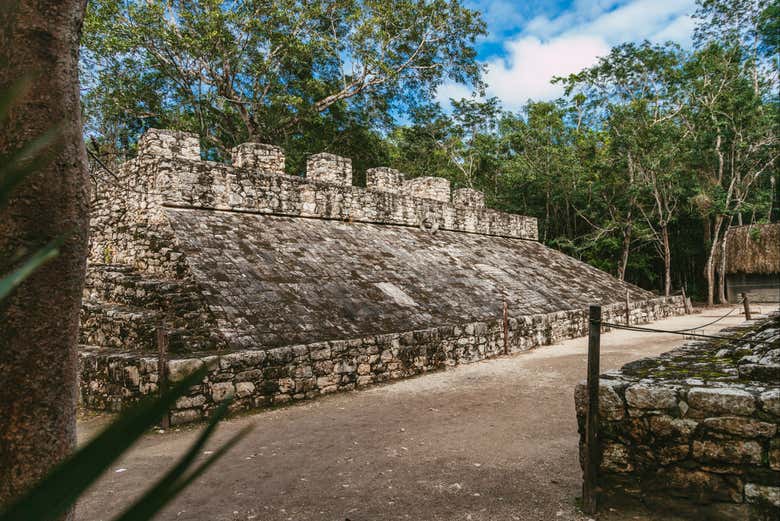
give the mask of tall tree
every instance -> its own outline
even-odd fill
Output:
[[[6,156],[59,123],[59,145],[51,151],[51,161],[19,186],[9,204],[0,211],[0,273],[6,273],[19,263],[23,254],[35,251],[56,237],[65,238],[59,257],[43,266],[0,303],[0,483],[0,503],[4,503],[42,476],[75,446],[77,359],[75,348],[86,257],[88,217],[88,188],[80,111],[78,72],[79,41],[86,0],[20,0],[4,3],[0,12],[2,31],[0,38],[0,91],[5,92],[21,78],[28,78],[30,86],[22,101],[10,111],[0,134],[0,155]]]
[[[677,217],[681,188],[680,114],[684,105],[681,86],[682,66],[685,60],[684,54],[678,46],[669,44],[657,45],[645,42],[641,44],[628,43],[616,47],[596,65],[565,79],[567,96],[576,93],[584,96],[597,122],[611,135],[610,144],[614,153],[623,159],[629,181],[630,198],[628,212],[639,212],[647,225],[663,263],[664,295],[671,293],[671,246],[669,238],[669,225]],[[624,247],[630,246],[630,227],[624,233]]]
[[[691,100],[685,111],[687,133],[692,141],[690,146],[694,167],[700,178],[700,191],[696,199],[706,218],[711,221],[708,246],[709,252],[705,268],[708,290],[708,303],[714,303],[716,290],[721,303],[726,300],[723,284],[725,274],[723,268],[716,288],[716,259],[731,222],[742,223],[743,215],[756,187],[767,178],[778,158],[776,126],[777,108],[763,101],[769,94],[769,82],[761,81],[756,95],[752,74],[744,68],[742,49],[737,46],[724,47],[714,42],[696,52],[688,67],[688,78]]]
[[[132,0],[124,2],[97,0],[91,2],[85,29],[83,70],[88,74],[86,103],[92,129],[112,141],[131,143],[141,128],[154,125],[198,132],[206,147],[220,153],[242,141],[261,141],[284,145],[298,136],[325,131],[333,134],[355,125],[374,129],[389,124],[393,115],[434,97],[436,86],[449,79],[480,87],[481,67],[476,60],[475,40],[486,28],[478,13],[464,7],[459,0],[337,0],[328,2],[251,0]],[[322,124],[323,119],[337,123],[332,126]]]
[[[764,101],[770,99],[778,86],[772,52],[776,35],[767,32],[776,16],[777,7],[767,0],[699,0],[695,15],[699,20],[695,32],[697,51],[689,67],[689,79],[692,98],[689,109],[688,130],[695,142],[692,151],[698,156],[697,169],[703,180],[698,200],[709,221],[709,252],[705,268],[708,290],[708,304],[714,304],[716,290],[719,302],[725,302],[725,255],[719,255],[722,260],[716,287],[716,259],[719,250],[724,253],[728,227],[734,222],[741,225],[746,203],[753,194],[752,190],[766,178],[777,159],[777,105]]]

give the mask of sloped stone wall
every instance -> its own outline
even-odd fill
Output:
[[[632,498],[646,502],[654,509],[667,508],[693,519],[724,520],[780,520],[780,351],[780,317],[720,332],[735,338],[732,342],[696,341],[661,356],[629,363],[620,371],[602,375],[599,391],[601,459],[599,484],[605,498],[612,502]],[[582,446],[587,398],[585,385],[577,386],[575,398]],[[745,340],[761,341],[750,345]]]
[[[208,376],[177,403],[170,413],[173,424],[202,420],[227,396],[234,396],[233,409],[240,410],[287,403],[339,391],[345,391],[498,356],[504,353],[503,321],[496,320],[404,332],[289,346],[267,350],[248,350],[178,357],[168,363],[169,378],[174,382],[202,366],[208,367]],[[143,397],[158,392],[157,358],[137,353],[124,353],[103,349],[85,349],[80,353],[82,366],[80,388],[82,404],[94,410],[119,410]],[[508,319],[507,339],[508,351],[513,353],[587,334],[587,311],[576,310]],[[646,301],[632,307],[632,323],[641,323],[681,314],[684,306],[681,296]],[[605,320],[623,321],[626,315],[625,306],[613,305],[603,307]]]

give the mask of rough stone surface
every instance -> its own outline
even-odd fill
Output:
[[[366,170],[366,186],[368,190],[381,191],[393,193],[401,193],[405,178],[404,174],[395,169],[384,167],[379,167]]]
[[[731,515],[737,511],[737,519],[780,520],[780,417],[776,408],[780,393],[780,380],[769,382],[749,377],[758,373],[739,371],[739,367],[748,364],[775,363],[769,354],[780,341],[780,314],[721,332],[718,336],[733,336],[730,341],[691,342],[658,357],[639,360],[625,365],[621,370],[602,375],[600,383],[600,405],[610,404],[601,417],[599,435],[603,440],[600,485],[607,495],[640,498],[643,502],[674,506],[675,510],[697,519],[706,504],[709,519],[735,519]],[[582,383],[575,393],[582,447],[586,409],[585,387]],[[626,410],[616,411],[614,406],[624,401]]]
[[[253,169],[272,174],[285,174],[285,157],[282,148],[272,145],[257,143],[245,143],[233,148],[231,152],[231,156],[233,165],[238,168]]]
[[[752,483],[748,483],[745,488],[745,494],[747,502],[756,503],[764,503],[780,509],[780,486],[764,486]]]
[[[780,389],[775,389],[765,392],[760,395],[760,400],[762,404],[762,408],[766,411],[776,416],[780,417]]]
[[[188,160],[200,160],[200,144],[197,136],[184,132],[159,129],[150,129],[139,139],[138,146],[138,153],[142,156],[152,156],[168,158],[176,158]]]
[[[742,417],[717,417],[715,418],[707,418],[702,422],[703,428],[716,432],[725,433],[744,438],[755,438],[759,437],[766,438],[771,438],[777,431],[777,425],[770,423]]]
[[[418,177],[406,181],[403,186],[404,191],[411,196],[425,199],[429,199],[446,203],[450,201],[450,195],[451,189],[449,180],[438,177]]]
[[[204,287],[207,303],[221,324],[232,325],[231,336],[243,335],[244,347],[271,346],[347,338],[425,328],[430,325],[499,319],[506,300],[510,317],[516,318],[565,310],[582,310],[593,302],[620,302],[628,289],[633,300],[649,299],[651,295],[637,288],[617,282],[607,274],[536,242],[446,231],[431,234],[418,229],[271,216],[167,208],[166,213],[196,280]],[[581,317],[565,311],[557,327],[570,330]]]
[[[462,189],[457,189],[452,192],[452,201],[455,206],[478,208],[484,208],[485,204],[485,197],[483,192],[467,188],[460,188]]]
[[[688,404],[692,407],[708,413],[719,414],[750,415],[755,411],[755,399],[753,395],[743,390],[730,388],[693,388],[688,393]]]
[[[352,186],[352,165],[350,159],[327,153],[320,153],[308,157],[307,164],[306,176],[309,180],[346,186]]]
[[[677,406],[677,394],[674,389],[640,384],[627,387],[625,394],[626,400],[629,406],[641,409],[657,409],[659,410],[673,408]]]

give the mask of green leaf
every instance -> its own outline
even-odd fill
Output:
[[[154,507],[174,485],[178,479],[182,477],[197,456],[200,450],[214,431],[218,422],[225,416],[229,402],[225,402],[215,411],[208,424],[187,452],[170,471],[165,474],[143,497],[138,500],[115,521],[125,521],[129,519],[136,519],[139,514],[145,512],[151,514],[160,508]],[[145,519],[149,516],[141,518]]]
[[[0,301],[4,298],[37,269],[42,265],[55,257],[59,254],[59,249],[62,245],[64,241],[64,237],[59,237],[51,242],[32,256],[20,266],[0,280]]]
[[[184,473],[189,468],[208,438],[212,433],[214,428],[226,410],[226,403],[221,415],[214,417],[207,428],[174,468],[170,471],[126,511],[113,521],[144,521],[150,519],[175,497],[252,430],[253,426],[248,426],[232,437],[213,454],[184,478]]]
[[[166,413],[177,398],[185,394],[190,387],[200,382],[206,374],[206,369],[202,368],[186,378],[157,399],[144,402],[125,412],[102,433],[55,468],[52,472],[25,495],[0,515],[0,521],[54,521],[73,505],[81,494],[94,483],[101,474],[127,449],[158,421],[161,416]]]

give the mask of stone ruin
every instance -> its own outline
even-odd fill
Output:
[[[601,461],[598,485],[604,499],[611,503],[638,499],[657,511],[667,510],[690,519],[772,521],[780,519],[780,318],[779,314],[770,318],[746,323],[717,334],[733,340],[697,340],[660,356],[630,362],[621,369],[601,376],[599,390]],[[585,384],[579,384],[575,395],[580,431],[580,449],[583,456],[587,399]]]
[[[155,329],[164,324],[169,333],[168,379],[175,381],[197,368],[206,366],[209,375],[176,403],[169,416],[174,425],[204,418],[223,399],[232,395],[235,410],[287,403],[409,376],[584,335],[587,330],[587,305],[602,303],[606,318],[642,323],[685,312],[681,297],[660,298],[537,242],[537,220],[486,208],[483,193],[468,189],[451,190],[448,180],[434,177],[410,179],[390,168],[377,168],[366,171],[366,188],[352,185],[352,161],[328,153],[310,156],[305,177],[285,174],[285,156],[279,147],[248,142],[232,149],[232,165],[201,160],[197,136],[179,132],[150,130],[139,140],[137,157],[122,165],[116,179],[110,178],[96,187],[91,226],[91,247],[81,324],[81,403],[89,409],[116,410],[156,391],[159,380]]]

